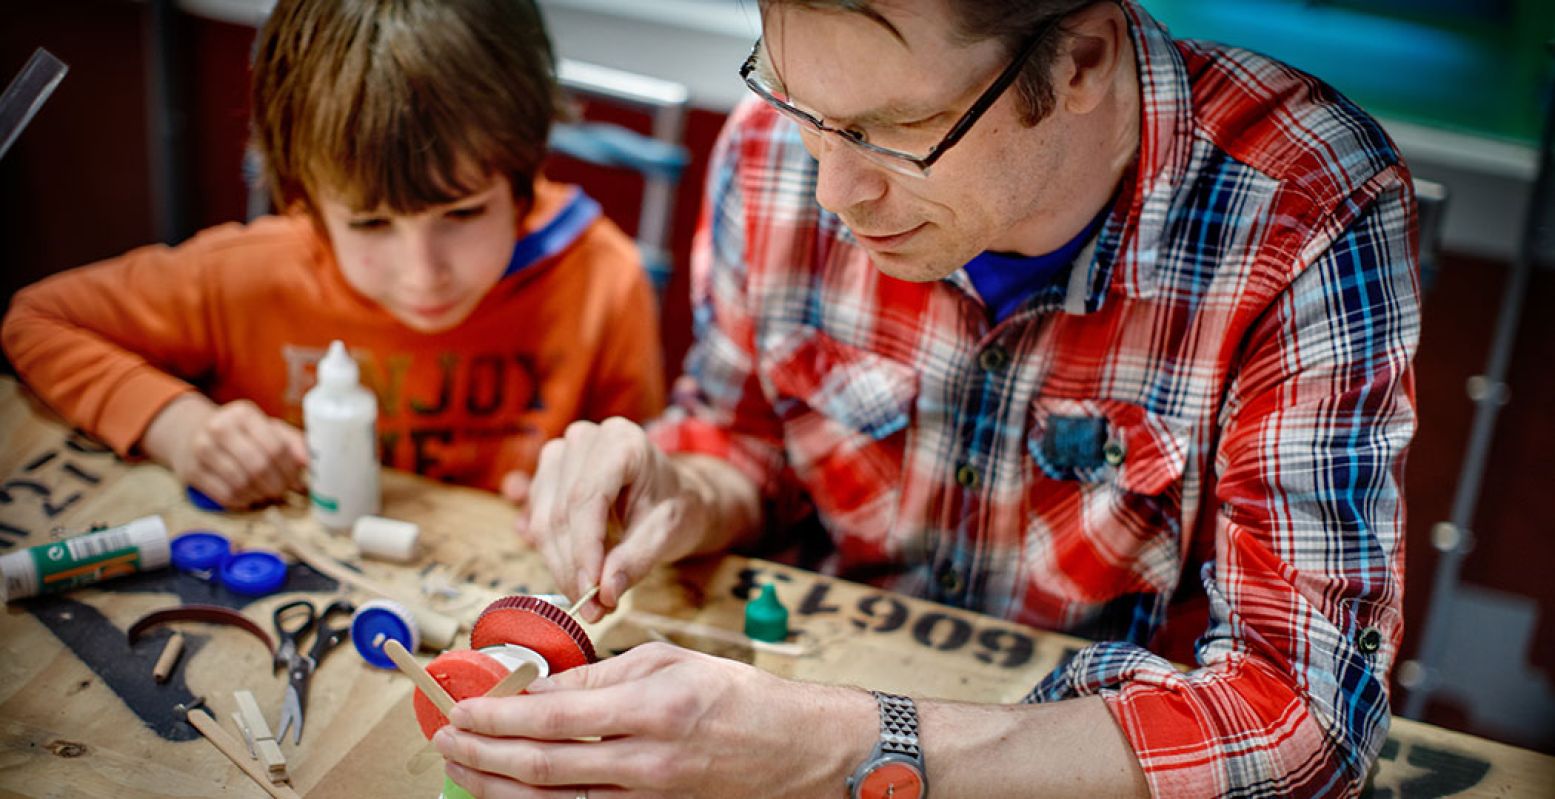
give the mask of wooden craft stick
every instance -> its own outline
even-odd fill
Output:
[[[796,642],[773,643],[754,640],[738,632],[702,623],[688,621],[641,611],[631,611],[623,617],[649,634],[666,632],[740,646],[748,646],[753,649],[780,655],[800,656],[809,652],[809,646]]]
[[[169,677],[183,650],[184,644],[184,638],[181,633],[174,632],[167,642],[154,666],[153,675],[155,682],[164,683]]]
[[[600,589],[597,584],[583,594],[568,610],[569,615],[575,616],[580,608],[591,599],[597,595]]]
[[[225,731],[216,720],[202,710],[194,709],[187,713],[188,721],[211,743],[274,799],[301,799],[300,795],[288,785],[271,783],[268,776],[261,770],[256,761],[251,760],[243,750],[242,746]]]
[[[379,639],[383,639],[381,645],[382,649],[391,659],[399,670],[412,680],[433,703],[446,718],[451,712],[455,702],[442,686],[417,662],[397,639],[389,638],[381,634],[373,642],[375,646],[380,646]]]
[[[524,691],[539,674],[538,668],[534,663],[526,661],[491,688],[483,696],[489,698],[501,698],[516,695]]]

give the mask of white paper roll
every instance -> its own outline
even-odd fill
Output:
[[[418,525],[409,522],[368,515],[359,517],[353,525],[353,539],[363,556],[404,563],[414,560],[419,531]]]

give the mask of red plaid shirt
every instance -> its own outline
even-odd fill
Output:
[[[1318,80],[1249,52],[1174,40],[1136,5],[1126,1],[1139,68],[1143,128],[1138,161],[1103,229],[1063,278],[995,325],[963,271],[933,283],[904,283],[878,272],[838,219],[815,204],[816,167],[792,125],[754,101],[735,112],[719,145],[693,262],[697,336],[674,409],[652,430],[666,450],[720,455],[762,487],[775,528],[813,510],[835,544],[823,571],[1097,640],[1033,689],[1029,702],[1100,693],[1132,743],[1156,795],[1344,795],[1358,793],[1389,727],[1387,679],[1400,639],[1404,510],[1400,489],[1403,454],[1414,428],[1411,364],[1419,327],[1411,181],[1397,151],[1374,121]],[[1167,639],[1193,641],[1194,670],[1180,673],[1162,653]]]

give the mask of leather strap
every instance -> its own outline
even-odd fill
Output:
[[[198,604],[184,604],[151,612],[134,622],[127,631],[128,643],[133,645],[140,635],[150,628],[163,623],[175,621],[194,621],[234,626],[248,631],[262,642],[274,657],[274,644],[268,633],[251,619],[237,611],[221,606]]]

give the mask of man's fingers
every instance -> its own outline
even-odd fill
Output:
[[[599,582],[604,553],[606,530],[609,523],[611,501],[599,493],[590,498],[582,500],[570,513],[568,523],[572,566],[576,570],[572,585],[575,591],[571,596],[580,597]],[[561,587],[566,588],[567,583],[563,582]]]
[[[575,787],[549,788],[524,785],[504,776],[477,771],[450,760],[445,760],[445,774],[468,793],[477,799],[577,799],[583,788]],[[620,794],[590,787],[587,794],[590,799],[606,799]]]
[[[445,774],[468,793],[478,799],[575,799],[586,791],[587,799],[622,799],[633,794],[611,786],[581,785],[540,786],[521,783],[508,776],[477,771],[452,760],[445,760]],[[587,744],[574,744],[581,747]]]
[[[565,457],[566,443],[560,439],[553,439],[545,444],[541,451],[534,479],[530,487],[530,498],[525,521],[525,534],[541,555],[554,579],[561,585],[568,576],[560,554],[561,538],[565,536],[565,530],[560,528],[555,517],[559,493],[562,489],[560,481],[561,460]]]
[[[603,608],[618,607],[622,594],[640,580],[658,564],[685,553],[670,552],[672,541],[682,522],[682,500],[671,499],[659,503],[653,507],[627,530],[622,540],[606,557],[601,572],[601,589],[597,599]]]
[[[635,647],[616,657],[572,669],[532,682],[528,692],[529,696],[558,693],[577,697],[579,691],[596,691],[634,682],[656,674],[671,663],[690,654],[687,650],[670,644],[650,642]],[[641,704],[643,700],[640,695],[632,704]],[[631,690],[641,690],[636,685]]]
[[[496,737],[517,737],[548,741],[562,741],[586,737],[609,737],[642,733],[648,724],[660,721],[654,715],[655,697],[643,695],[642,678],[646,676],[641,664],[628,663],[600,669],[619,657],[564,672],[594,672],[593,676],[578,675],[585,684],[566,690],[558,689],[555,677],[539,692],[504,698],[473,698],[459,701],[449,719],[458,729]]]

